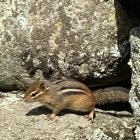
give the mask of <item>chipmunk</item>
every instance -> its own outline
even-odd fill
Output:
[[[102,90],[98,90],[93,93],[86,85],[77,81],[71,80],[62,81],[54,83],[50,83],[42,80],[38,80],[31,84],[30,86],[27,90],[23,98],[24,102],[32,102],[37,101],[45,105],[50,109],[52,110],[52,114],[50,115],[49,119],[54,120],[58,113],[63,109],[68,109],[76,111],[87,112],[89,112],[89,114],[85,116],[88,117],[89,120],[93,121],[94,117],[94,109],[96,104],[104,104],[110,102],[124,101],[128,101],[129,99],[128,90],[123,88],[118,89],[114,87],[114,89],[106,88],[108,89]]]

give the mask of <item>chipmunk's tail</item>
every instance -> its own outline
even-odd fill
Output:
[[[124,101],[128,102],[129,100],[129,90],[125,88],[121,87],[111,87],[107,88],[94,91],[93,92],[96,98],[96,103],[97,105],[109,103]]]

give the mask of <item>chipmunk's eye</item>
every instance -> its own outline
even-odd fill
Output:
[[[37,92],[35,91],[31,93],[31,96],[34,97],[37,95]]]

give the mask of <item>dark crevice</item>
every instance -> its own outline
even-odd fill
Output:
[[[118,0],[121,4],[126,10],[128,14],[133,14],[140,22],[140,13],[139,15],[140,9],[140,1],[138,0]]]

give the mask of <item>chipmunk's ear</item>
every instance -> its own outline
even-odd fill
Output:
[[[39,86],[40,89],[42,90],[46,90],[47,91],[51,89],[46,85],[44,81],[42,81]]]
[[[46,86],[45,88],[45,82],[41,82],[39,86],[39,89],[44,90],[45,90]]]

